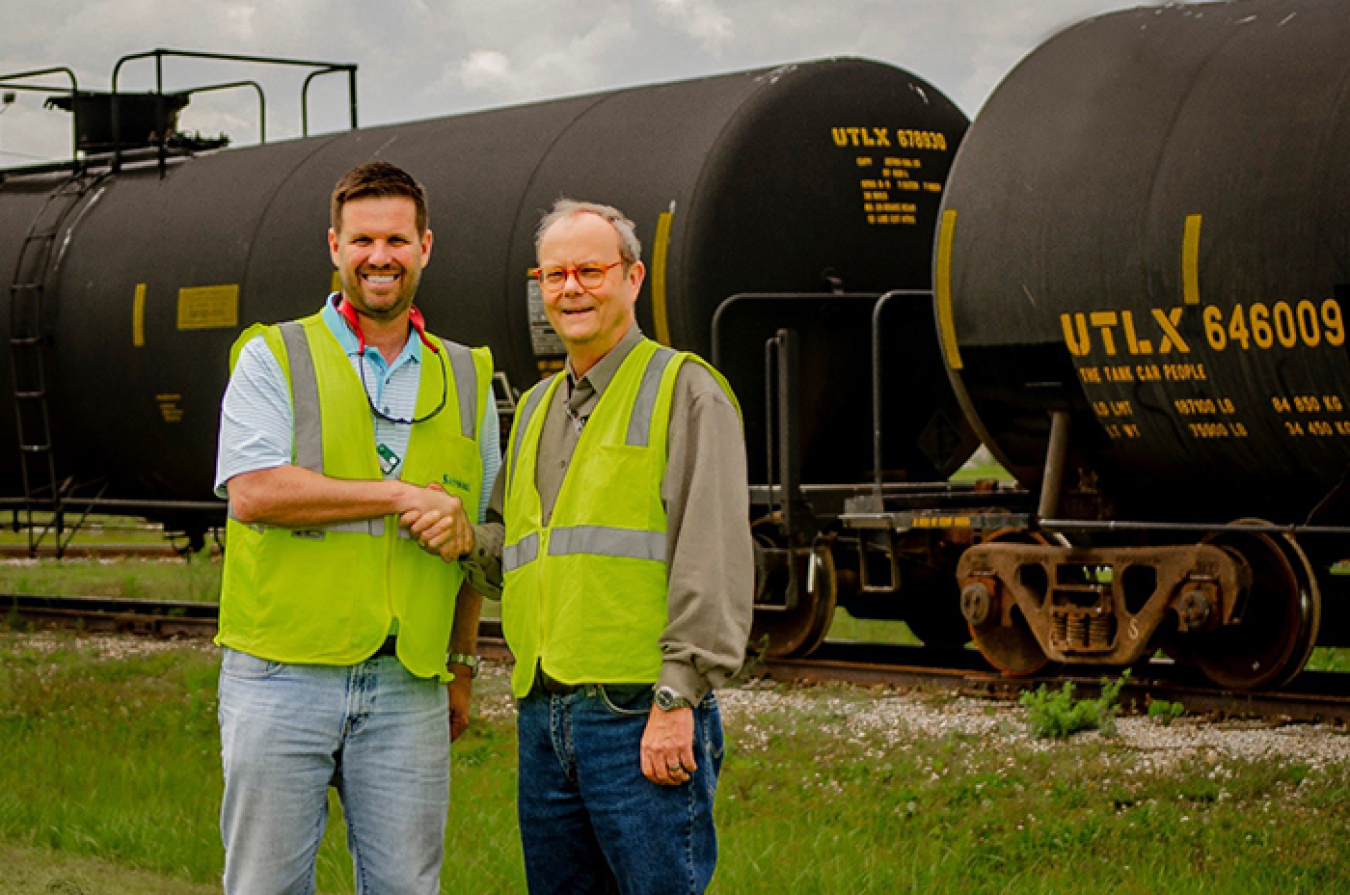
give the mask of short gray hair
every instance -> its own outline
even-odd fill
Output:
[[[600,217],[611,225],[618,235],[620,255],[626,270],[640,260],[641,244],[636,235],[634,223],[615,207],[603,204],[560,198],[540,221],[535,234],[536,257],[544,235],[554,224],[580,214],[593,214]]]

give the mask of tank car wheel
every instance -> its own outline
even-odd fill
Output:
[[[946,568],[930,580],[905,585],[903,591],[906,608],[904,618],[911,631],[925,646],[940,649],[960,649],[971,640],[970,630],[960,609],[960,595],[954,569]]]
[[[1222,532],[1205,540],[1240,554],[1252,568],[1253,578],[1240,623],[1191,637],[1180,638],[1170,653],[1180,660],[1193,664],[1210,679],[1226,689],[1247,690],[1278,686],[1289,682],[1301,671],[1316,642],[1321,619],[1321,595],[1307,557],[1293,538],[1259,533]]]
[[[767,636],[766,658],[779,658],[808,655],[822,643],[832,621],[837,602],[838,582],[832,554],[827,547],[817,546],[796,556],[798,578],[804,591],[792,609],[759,609],[755,610],[750,640],[753,645]],[[786,590],[788,583],[785,569],[773,575],[765,584],[767,588]],[[814,583],[814,591],[807,588],[807,582]],[[813,561],[815,565],[814,574],[810,567]]]
[[[970,635],[977,649],[990,665],[1004,675],[1014,677],[1026,677],[1043,670],[1052,662],[1044,652],[1021,611],[1015,608],[1011,613],[1011,625],[989,624],[969,625]],[[1020,531],[994,532],[983,543],[1008,542],[1035,544],[1048,544],[1047,538],[1039,534]],[[969,599],[964,591],[960,597],[963,602]]]
[[[986,661],[1003,675],[1014,677],[1030,676],[1044,669],[1050,662],[1019,610],[1013,609],[1011,626],[994,625],[983,627],[970,626],[974,643]]]

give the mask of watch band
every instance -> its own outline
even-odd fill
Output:
[[[448,653],[446,659],[447,665],[461,665],[468,668],[470,673],[471,678],[479,677],[481,661],[479,656],[459,653]]]
[[[682,708],[692,708],[692,703],[680,695],[673,688],[666,686],[659,686],[654,693],[654,701],[659,709],[666,711],[670,711]]]

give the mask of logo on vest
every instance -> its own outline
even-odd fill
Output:
[[[442,474],[441,484],[444,489],[448,491],[451,489],[466,493],[470,491],[470,484],[464,480],[452,477],[449,473]]]

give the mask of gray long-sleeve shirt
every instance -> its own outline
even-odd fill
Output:
[[[718,382],[700,363],[683,364],[675,381],[667,446],[668,461],[661,491],[667,514],[668,620],[660,641],[664,661],[657,686],[668,686],[695,703],[737,671],[742,664],[751,621],[754,581],[754,561],[748,518],[748,495],[745,447],[739,415]],[[544,417],[535,473],[545,524],[549,522],[582,427],[627,355],[643,338],[635,324],[612,350],[577,381],[568,370]],[[475,527],[476,546],[464,563],[471,585],[488,597],[501,597],[502,506],[505,474],[498,477],[488,507],[488,523]]]

